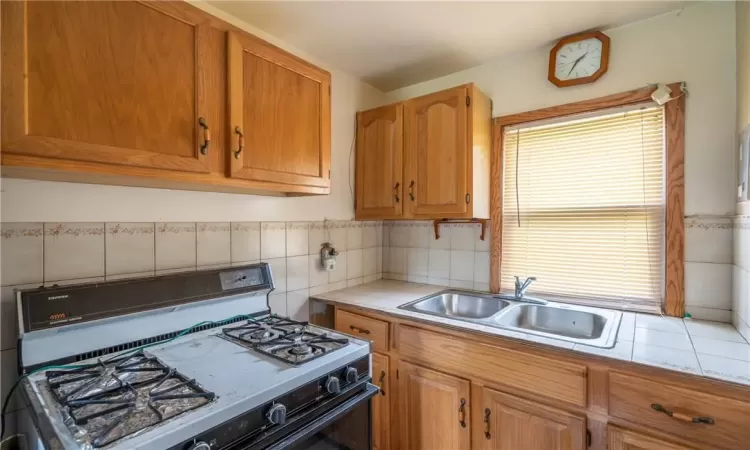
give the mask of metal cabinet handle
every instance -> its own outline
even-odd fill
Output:
[[[351,330],[361,334],[367,334],[367,335],[371,334],[370,330],[360,328],[353,325],[349,325]]]
[[[240,155],[242,152],[244,148],[244,135],[240,127],[236,125],[235,129],[235,133],[239,135],[238,140],[238,150],[235,151],[234,154],[235,159],[239,159]]]
[[[394,198],[396,203],[400,203],[400,199],[398,195],[398,189],[400,185],[399,181],[398,183],[397,181],[393,188],[394,192]]]
[[[200,150],[201,155],[207,155],[209,146],[211,141],[210,130],[207,123],[203,117],[199,117],[199,122],[198,120],[199,125],[203,128],[203,133],[204,141],[202,145],[201,143]]]
[[[490,426],[490,420],[491,410],[487,407],[484,412],[484,433],[485,437],[487,440],[491,439]]]
[[[382,396],[384,396],[386,395],[384,390],[383,387],[384,381],[386,374],[386,372],[385,371],[381,371],[380,377],[378,382],[379,384],[379,389]]]
[[[461,398],[460,402],[460,406],[458,410],[459,414],[459,422],[462,428],[466,428],[465,415],[465,408],[466,402],[465,398]]]
[[[671,411],[665,408],[659,404],[652,404],[650,407],[656,411],[664,413],[668,416],[681,421],[693,423],[700,423],[707,424],[711,425],[715,423],[713,418],[709,417],[693,417],[687,414],[681,412],[675,411]]]
[[[415,200],[414,191],[415,181],[413,180],[412,179],[409,188],[409,195],[412,202]]]

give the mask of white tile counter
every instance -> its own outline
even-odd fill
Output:
[[[340,290],[316,295],[311,298],[322,301],[344,305],[350,305],[396,316],[476,331],[486,334],[514,338],[585,353],[714,378],[750,386],[750,344],[729,324],[624,312],[614,349],[604,349],[508,330],[399,309],[399,306],[445,289],[444,287],[389,280],[379,280],[374,282]]]

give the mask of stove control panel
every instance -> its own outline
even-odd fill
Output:
[[[222,289],[226,291],[234,289],[261,286],[266,283],[262,269],[258,267],[253,268],[247,268],[235,270],[229,270],[221,272],[219,275],[221,282]]]

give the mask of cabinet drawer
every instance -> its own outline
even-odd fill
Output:
[[[649,427],[687,439],[711,445],[715,448],[735,449],[744,448],[750,440],[750,404],[730,398],[722,397],[691,390],[637,377],[611,372],[609,379],[609,415]],[[694,423],[689,419],[703,417],[712,419],[714,424]],[[665,410],[673,413],[673,418],[663,411],[658,411],[651,405],[658,405]]]
[[[408,326],[400,326],[398,336],[398,346],[400,357],[423,362],[428,366],[474,379],[479,378],[581,407],[586,407],[587,367],[582,365],[539,356],[513,350],[413,328]]]
[[[347,312],[348,311],[337,310],[336,317],[336,330],[344,332],[372,342],[372,351],[388,352],[389,348],[389,324],[383,321]]]

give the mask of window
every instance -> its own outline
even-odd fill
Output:
[[[529,289],[528,294],[566,301],[615,308],[649,311],[660,311],[665,289],[665,125],[664,108],[651,104],[598,112],[594,115],[576,116],[504,127],[503,148],[502,246],[500,286],[503,291],[513,291],[514,275],[523,277],[534,276],[538,279]]]

